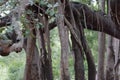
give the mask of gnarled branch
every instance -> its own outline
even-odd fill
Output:
[[[76,2],[71,2],[72,9],[74,16],[76,20],[78,19],[85,29],[86,29],[86,28],[94,31],[98,31],[106,33],[110,35],[119,39],[120,39],[120,31],[119,26],[115,21],[113,18],[114,18],[114,15],[112,19],[108,16],[104,14],[102,14],[98,12],[92,11],[87,5]],[[0,27],[6,26],[7,25],[11,25],[12,22],[11,15],[12,14],[8,14],[7,16],[0,18]],[[46,11],[46,7],[44,8],[43,9],[41,8],[39,7],[41,6],[36,6],[37,4],[35,5],[30,6],[29,4],[29,7],[25,6],[26,7],[28,7],[26,9],[34,10],[32,11],[36,13],[34,14],[38,14],[40,8],[40,11],[40,12],[44,14],[45,9]],[[49,25],[49,29],[54,29],[52,28],[56,27],[56,22],[51,23]],[[66,5],[65,15],[69,21],[69,18],[70,20],[69,13],[67,13],[67,8],[68,6]],[[110,7],[114,7],[114,5],[113,5]],[[118,12],[117,15],[120,15]],[[114,4],[114,2],[110,3],[112,4],[112,3]],[[113,11],[114,13],[114,10],[110,10]],[[118,2],[117,6],[119,4]],[[116,8],[119,9],[119,7]],[[110,8],[113,9],[115,8]],[[120,22],[119,18],[118,19]],[[43,31],[44,33],[44,28]],[[114,14],[116,14],[115,12]],[[42,9],[42,12],[41,10]],[[79,16],[81,17],[78,17]]]

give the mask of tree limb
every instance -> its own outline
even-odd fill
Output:
[[[118,29],[118,27],[111,19],[111,18],[106,15],[103,15],[100,13],[92,11],[91,9],[87,7],[88,6],[77,2],[71,2],[72,8],[72,10],[74,14],[74,15],[76,19],[78,15],[76,15],[76,13],[75,9],[77,9],[80,15],[82,15],[80,18],[82,23],[83,23],[83,24],[84,28],[90,29],[90,30],[103,32],[115,37],[119,39],[120,39],[120,29]],[[7,16],[6,16],[2,18],[0,18],[0,27],[7,25],[10,25],[11,21],[11,17]],[[54,22],[50,24],[49,23],[50,27],[49,29],[53,29],[56,25],[56,23]],[[84,22],[83,21],[84,19],[85,18],[87,19],[85,20],[86,22],[87,27],[84,26]],[[66,17],[70,18],[68,17],[70,16],[67,16],[69,13],[68,14],[66,9]],[[83,18],[83,14],[86,16],[84,17]],[[33,8],[35,8],[34,5]],[[84,13],[83,12],[84,9]]]
[[[73,14],[76,20],[77,18],[85,29],[90,29],[90,30],[103,32],[119,39],[120,39],[120,31],[119,26],[113,21],[115,20],[112,20],[109,16],[102,14],[101,13],[92,11],[87,5],[76,2],[71,2],[71,7],[72,5],[71,9],[72,7]],[[8,14],[7,16],[3,17],[0,18],[0,27],[8,26],[11,25],[12,21],[12,13]],[[26,8],[31,10],[33,10],[33,12],[38,13],[40,8],[40,10],[42,9],[38,6],[34,5],[33,6]],[[49,25],[49,29],[54,29],[52,28],[56,27],[56,22],[51,23]],[[67,8],[68,6],[66,5],[65,15],[68,20],[70,20],[69,13],[67,13]],[[43,10],[40,12],[44,14],[44,10]],[[44,29],[43,27],[43,31],[44,33]],[[27,7],[29,5],[25,6]],[[43,8],[46,9],[46,8],[47,7]],[[113,9],[115,8],[110,8]],[[118,13],[117,15],[119,15]],[[78,17],[79,16],[81,17]]]

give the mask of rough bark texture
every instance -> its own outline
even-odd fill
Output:
[[[93,57],[91,51],[88,45],[87,45],[86,39],[85,39],[84,32],[83,32],[83,29],[80,23],[79,23],[79,19],[77,18],[76,17],[79,17],[79,16],[76,16],[76,17],[74,16],[75,18],[68,18],[69,20],[73,20],[72,22],[71,22],[72,24],[69,23],[69,21],[67,19],[65,19],[65,22],[67,24],[68,28],[70,29],[71,33],[80,47],[82,45],[83,46],[83,50],[84,50],[87,59],[87,62],[88,62],[88,78],[89,80],[95,80],[95,75],[96,75],[96,69],[95,69],[95,64],[94,63]],[[78,36],[76,32],[80,32],[80,36]],[[76,23],[72,23],[72,22],[74,22],[74,19],[75,19],[75,21]],[[74,27],[71,26],[73,25]],[[77,23],[78,23],[78,24]],[[76,28],[77,28],[77,29]],[[91,74],[92,73],[92,74]]]
[[[45,33],[46,42],[47,46],[46,44],[47,48],[46,50],[47,52],[47,58],[49,62],[48,61],[49,65],[48,63],[48,69],[50,77],[47,79],[52,80],[53,80],[53,77],[52,66],[51,53],[50,40],[50,34],[49,27],[48,23],[49,25],[48,17],[44,17],[44,21]]]
[[[73,51],[74,53],[75,61],[74,65],[75,73],[75,80],[84,80],[85,79],[84,72],[84,68],[83,57],[83,53],[82,46],[80,42],[80,38],[79,40],[80,36],[80,32],[79,31],[75,31],[77,32],[74,31],[79,29],[76,25],[75,19],[72,11],[71,6],[68,0],[66,1],[66,5],[68,5],[68,12],[70,17],[71,15],[70,19],[68,17],[69,21],[68,22],[66,18],[65,21],[67,25],[71,32],[72,46]],[[69,20],[71,23],[70,25]]]
[[[46,50],[44,36],[42,31],[40,28],[39,35],[39,39],[38,37],[40,47],[39,48],[40,52],[40,56],[41,70],[41,76],[42,80],[53,80],[53,76],[51,71],[52,71],[50,67],[51,67],[51,63],[50,63],[48,58],[48,54]]]
[[[113,37],[109,36],[108,37],[108,41],[107,52],[107,56],[106,67],[106,71],[105,80],[114,80],[114,73],[113,75],[114,71],[113,72],[114,64],[114,56],[113,43]],[[108,0],[108,16],[112,16],[110,14],[111,9],[110,6],[110,1]]]
[[[25,74],[24,75],[24,80],[42,80],[40,76],[41,73],[40,68],[40,64],[39,53],[37,47],[35,46],[33,50],[34,50],[34,54],[33,52],[31,56],[30,57],[28,52],[26,55],[27,55],[27,58],[29,57],[30,58],[32,55],[32,61],[29,63],[28,63],[30,59],[29,60],[28,58],[26,62]]]
[[[81,23],[79,23],[80,21],[79,17],[80,19],[80,15],[77,14],[80,14],[76,12],[78,11],[76,10],[72,13],[75,15],[77,15],[79,16],[74,16],[76,24],[77,30],[74,31],[78,32],[76,31],[80,32],[80,36],[78,36],[79,38],[77,39],[81,41],[81,44],[83,48],[84,53],[85,53],[88,65],[88,80],[95,80],[96,72],[95,64],[93,58],[92,53],[89,47],[85,37],[83,28]],[[85,25],[84,23],[83,27]],[[76,41],[77,41],[77,40],[76,39]]]
[[[67,29],[60,31],[60,36],[62,36],[61,41],[61,65],[60,63],[61,67],[61,80],[70,80],[69,72],[68,69],[69,71],[68,66],[68,51],[69,53],[68,48],[68,40]],[[66,32],[63,32],[64,31]],[[64,35],[64,36],[63,37],[63,35]]]
[[[64,3],[63,3],[59,0],[59,4],[60,6],[58,8],[58,20],[57,18],[58,26],[59,34],[60,38],[61,48],[61,56],[60,69],[61,73],[60,74],[60,80],[70,80],[70,78],[68,68],[68,51],[69,53],[68,46],[69,48],[68,43],[68,32],[66,26],[64,24]]]
[[[120,41],[118,39],[114,38],[113,40],[114,40],[113,44],[114,54],[114,60],[115,64],[114,62],[114,69],[113,67],[114,73],[114,80],[119,80],[119,69],[120,59],[119,55],[120,57]]]
[[[119,40],[115,39],[114,40],[114,44],[113,42],[114,48],[114,57],[115,61],[114,68],[114,80],[119,80],[119,66],[120,60],[119,55],[120,57],[120,50],[119,52],[120,48],[120,44]],[[120,31],[120,9],[119,11],[120,7],[119,3],[120,5],[120,0],[111,0],[111,5],[110,3],[111,7],[111,11],[112,9],[111,13],[112,11],[111,16],[113,21],[114,21]]]
[[[105,63],[104,65],[105,59],[105,48],[106,50],[105,43],[105,34],[101,32],[99,32],[98,35],[98,67],[97,76],[97,80],[104,80],[104,76],[105,78],[104,73],[104,67]],[[104,12],[105,10],[105,0],[99,0],[99,4],[100,10]]]
[[[26,51],[26,64],[25,73],[24,80],[41,80],[40,76],[41,72],[40,74],[40,70],[39,66],[40,68],[39,55],[38,48],[36,46],[36,41],[35,37],[34,37],[31,35],[29,35],[27,39],[27,42],[25,42],[26,46],[25,44],[26,47],[24,47]],[[30,30],[30,33],[34,35],[35,34],[33,29],[32,29],[34,26],[35,25],[30,22],[30,23],[29,22],[28,26]],[[28,16],[30,15],[27,15],[27,19],[30,21],[32,19]]]
[[[104,80],[104,76],[105,78],[104,73],[104,67],[105,63],[104,65],[105,59],[105,48],[106,50],[105,45],[105,34],[103,33],[99,33],[98,40],[99,47],[98,48],[98,67],[97,76],[97,80]]]
[[[118,38],[120,38],[119,32],[120,33],[116,25],[112,20],[110,20],[112,19],[107,16],[103,16],[105,15],[98,12],[95,12],[90,9],[85,5],[76,3],[72,3],[74,4],[71,4],[73,8],[72,8],[74,13],[75,9],[75,7],[78,11],[80,16],[81,15],[82,15],[80,19],[82,19],[83,19],[83,21],[81,20],[81,23],[82,21],[85,25],[84,21],[84,18],[86,22],[86,26],[84,26],[85,28],[98,31],[104,32]],[[77,17],[79,15],[74,15]],[[86,15],[85,16],[85,17],[82,16]]]
[[[27,41],[27,45],[26,52],[27,53],[26,56],[26,69],[25,80],[40,80],[39,76],[40,78],[39,71],[39,64],[38,66],[39,62],[39,58],[38,55],[39,57],[38,52],[37,54],[38,51],[35,45],[35,39],[30,36]],[[36,51],[37,51],[37,52],[36,52]]]
[[[36,33],[37,31],[36,35],[38,39],[38,45],[40,53],[40,57],[41,69],[41,76],[42,80],[53,80],[53,76],[52,65],[51,53],[50,40],[49,24],[48,26],[49,23],[49,19],[48,16],[47,16],[43,14],[41,17],[41,15],[37,15],[35,12],[34,16],[37,18],[38,18],[39,21],[37,22],[41,22],[43,24],[44,28],[44,30],[40,28],[36,27]]]
[[[117,26],[118,30],[120,30],[120,0],[112,0],[110,1],[111,11],[111,15],[112,19],[115,23]]]
[[[85,37],[83,28],[81,27],[81,29],[79,29],[81,33],[79,34],[81,34],[80,38],[82,43],[83,49],[85,53],[87,61],[88,67],[88,80],[95,80],[96,76],[96,69],[93,56],[91,51],[89,47]],[[80,26],[82,25],[78,25]],[[76,20],[76,22],[77,22],[77,21]]]
[[[74,65],[75,73],[75,80],[85,80],[84,69],[84,65],[83,54],[82,45],[80,48],[76,41],[73,37],[71,37],[72,39],[72,48],[74,55],[75,61]]]
[[[111,36],[109,36],[108,41],[107,53],[107,57],[106,68],[106,73],[105,78],[106,76],[105,80],[114,80],[113,67],[114,69],[114,57],[113,44],[112,45],[113,40]]]
[[[45,45],[45,41],[44,38],[43,33],[42,31],[38,29],[36,30],[36,34],[35,33],[35,29],[33,29],[34,25],[34,22],[33,24],[32,19],[30,15],[27,15],[27,19],[30,21],[29,28],[31,32],[28,39],[27,40],[27,46],[26,50],[27,56],[26,69],[26,73],[25,80],[53,80],[53,76],[52,73],[51,75],[52,71],[50,67],[51,64],[49,62],[48,55],[46,51]],[[38,48],[37,50],[36,44],[36,40],[35,35],[36,35],[37,33],[37,35],[39,42],[40,48],[39,46],[40,50],[40,57],[39,55]],[[37,55],[36,53],[37,51]]]

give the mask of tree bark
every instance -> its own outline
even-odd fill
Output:
[[[114,66],[114,55],[113,42],[113,37],[109,36],[108,37],[108,41],[107,52],[107,56],[106,67],[106,71],[105,80],[114,80],[114,76],[113,72]],[[108,16],[112,17],[111,16],[110,13],[111,9],[110,5],[110,1],[109,0],[107,1],[108,5],[107,4],[108,8]]]
[[[40,73],[39,69],[40,71],[39,66],[39,57],[38,50],[35,44],[35,38],[34,38],[31,36],[29,36],[28,40],[27,38],[27,42],[26,55],[26,68],[25,72],[26,70],[25,74],[25,78],[23,79],[28,80],[42,80],[40,78],[40,74],[38,73]]]
[[[95,80],[96,72],[96,70],[93,58],[91,51],[89,47],[85,38],[84,31],[82,26],[83,26],[80,21],[80,16],[78,12],[76,11],[78,10],[76,10],[72,12],[70,10],[68,6],[67,10],[69,11],[67,12],[71,14],[67,15],[67,16],[68,19],[68,20],[72,20],[70,21],[68,21],[65,19],[65,21],[67,25],[68,27],[69,25],[69,28],[73,36],[76,40],[76,41],[79,45],[79,47],[82,45],[83,50],[86,56],[87,61],[88,65],[88,80]],[[70,17],[68,17],[68,16],[72,16]],[[70,24],[69,22],[70,22],[72,23]],[[79,16],[76,16],[77,15]]]
[[[99,32],[98,35],[98,67],[97,76],[97,80],[104,80],[105,79],[104,76],[105,78],[104,73],[104,67],[105,63],[104,65],[105,59],[105,47],[106,49],[105,44],[105,34],[101,32]],[[104,12],[105,10],[105,0],[99,0],[99,4],[100,10]]]
[[[27,60],[26,63],[25,69],[24,80],[42,80],[40,76],[41,75],[40,64],[39,53],[36,45],[33,50],[34,50],[34,54],[33,52],[32,55],[28,55],[30,54],[28,53],[26,53],[26,55],[27,59],[25,60]],[[29,63],[28,64],[29,60],[28,58],[29,58],[32,56],[32,61]]]
[[[104,73],[104,67],[105,63],[104,65],[105,59],[105,47],[106,49],[105,44],[105,34],[103,33],[99,33],[99,34],[98,38],[99,36],[98,41],[99,46],[98,49],[98,67],[97,76],[97,80],[104,80],[104,76],[105,78]]]
[[[106,67],[106,71],[105,80],[114,80],[113,67],[114,69],[114,57],[113,44],[112,45],[113,41],[113,39],[110,35],[108,38],[108,42],[107,53],[107,58]]]
[[[114,38],[113,40],[114,40],[113,44],[114,54],[114,69],[113,67],[114,73],[113,71],[114,76],[114,80],[119,80],[119,69],[120,59],[119,55],[120,57],[120,41],[118,39]]]
[[[77,28],[80,28],[78,29],[80,30],[76,29],[78,30],[74,30],[76,27],[73,28],[72,26],[66,18],[65,21],[65,22],[69,28],[72,34],[73,36],[74,34],[73,38],[74,37],[79,46],[81,46],[82,44],[83,48],[83,49],[85,53],[87,59],[88,67],[88,79],[91,80],[95,80],[96,72],[96,70],[93,58],[91,51],[86,41],[83,30],[84,29],[80,29],[81,28],[82,28],[80,23],[79,25],[78,23]],[[82,32],[80,34],[80,36],[79,36],[75,33],[78,31]],[[77,24],[79,21],[76,21]]]
[[[57,16],[58,20],[57,18],[58,26],[59,34],[60,38],[61,48],[61,54],[60,69],[61,73],[60,74],[60,80],[70,80],[69,72],[68,67],[68,51],[69,53],[68,46],[68,32],[66,26],[64,24],[64,1],[63,3],[59,0],[59,4],[60,6],[58,8],[58,18]]]
[[[86,23],[87,27],[84,26],[84,28],[90,29],[91,30],[103,32],[115,37],[119,39],[120,39],[120,30],[118,26],[115,22],[116,21],[109,19],[111,18],[102,12],[97,12],[93,11],[89,8],[87,7],[89,6],[76,2],[71,2],[72,7],[71,7],[73,12],[74,12],[76,8],[81,15],[82,15],[80,19],[84,21],[84,18],[82,14],[83,14],[83,10],[84,10],[84,14],[86,19]],[[12,13],[7,16],[0,18],[0,27],[7,26],[5,25],[10,25],[11,23],[11,17],[10,17]],[[113,11],[116,10],[119,12],[119,0],[113,0],[111,2],[112,6],[111,7],[112,11],[115,15],[117,14]],[[35,6],[37,5],[29,6],[31,5],[27,5],[26,8],[31,10],[32,8],[33,10],[33,12],[37,13],[39,9],[40,9],[41,13],[42,12],[44,11],[41,11],[41,8],[37,7]],[[66,17],[68,13],[67,14],[67,9],[65,10],[66,13]],[[54,25],[51,26],[52,28],[56,26],[57,25],[52,26]],[[115,18],[117,17],[113,16],[111,17]],[[99,25],[98,27],[98,23],[99,21]],[[115,1],[118,1],[118,4],[117,2]],[[47,9],[46,6],[45,9]],[[118,12],[117,15],[118,17]],[[79,15],[74,15],[77,16]],[[119,17],[118,20],[120,19]],[[117,5],[115,4],[117,3]],[[67,8],[67,4],[66,7]],[[116,5],[116,8],[115,6]],[[102,25],[104,26],[101,26]]]
[[[52,65],[51,52],[50,39],[49,25],[47,24],[49,24],[48,17],[44,17],[46,16],[42,17],[44,18],[44,22],[43,25],[44,23],[45,33],[46,44],[47,48],[46,47],[47,54],[47,58],[49,62],[47,63],[49,63],[48,66],[49,75],[50,75],[48,79],[51,80],[53,80],[53,76]]]
[[[74,64],[75,76],[75,80],[85,80],[85,75],[83,74],[85,74],[84,70],[84,66],[83,55],[84,57],[83,53],[82,46],[80,47],[77,43],[73,36],[74,35],[71,36],[72,42],[72,48],[74,55],[75,62],[74,60],[75,63]]]
[[[51,71],[52,71],[51,66],[52,65],[49,60],[48,58],[48,54],[46,50],[45,42],[44,35],[41,29],[38,29],[37,32],[38,41],[40,54],[40,62],[41,66],[40,67],[41,73],[40,77],[41,75],[42,80],[53,80],[53,75]]]
[[[71,19],[69,20],[71,23],[72,24],[67,23],[67,19],[65,19],[65,21],[71,32],[72,46],[73,51],[74,53],[75,61],[74,65],[75,75],[75,80],[84,80],[85,78],[84,73],[84,69],[83,56],[83,52],[81,42],[81,40],[77,38],[81,38],[79,37],[81,36],[79,31],[74,32],[76,31],[74,30],[79,30],[79,29],[76,25],[75,19],[73,14],[69,0],[66,0],[66,5],[68,5],[68,12]],[[74,27],[69,27],[72,26]]]

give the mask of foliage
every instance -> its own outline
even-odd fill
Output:
[[[10,79],[13,80],[18,80],[16,79],[21,80],[23,80],[23,75],[20,77],[19,78],[21,71],[20,67],[21,69],[22,67],[20,66],[24,63],[18,62],[20,63],[16,62],[12,62],[10,66],[9,67],[8,72],[9,70],[9,74],[8,74]],[[23,68],[22,70],[24,70]],[[17,77],[16,78],[16,76],[17,76]]]
[[[23,77],[25,65],[25,54],[23,50],[22,52],[18,54],[14,53],[10,54],[10,56],[4,57],[0,57],[0,71],[1,75],[0,80],[23,80]]]
[[[98,54],[97,56],[98,52],[98,39],[97,35],[98,37],[97,32],[89,31],[90,30],[85,30],[85,34],[88,42],[88,44],[91,49],[92,53],[94,57],[95,63],[97,63],[97,58]]]
[[[52,61],[53,65],[52,63],[53,69],[53,74],[57,76],[53,77],[56,79],[60,79],[59,78],[60,71],[59,73],[60,65],[60,57],[57,56],[60,56],[60,44],[59,40],[58,31],[56,27],[55,29],[54,29],[50,32],[51,36],[50,35],[51,40],[52,54]]]

